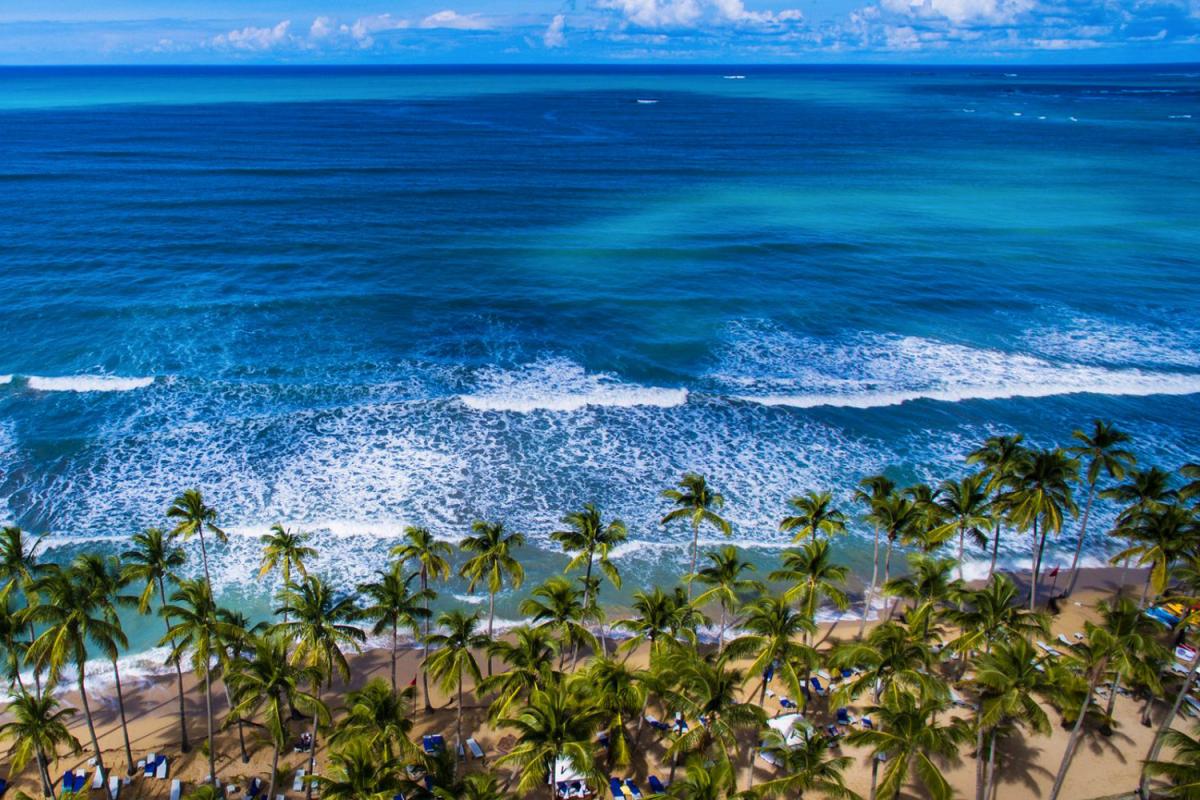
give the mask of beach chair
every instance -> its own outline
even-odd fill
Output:
[[[620,780],[614,777],[610,777],[610,790],[613,796],[614,800],[624,800],[624,794],[622,790],[623,786],[620,781]]]
[[[869,717],[863,717],[860,721],[860,725],[864,728],[869,730],[873,730],[873,726],[872,722]]]
[[[155,778],[158,780],[165,780],[168,778],[169,772],[168,760],[166,756],[159,755],[158,766],[155,773]]]
[[[1059,634],[1056,640],[1069,648],[1074,646],[1074,643],[1070,640],[1063,634]]]
[[[779,758],[766,750],[760,749],[758,754],[761,759],[768,764],[774,767],[778,767],[782,764]]]
[[[648,779],[648,783],[651,791],[657,794],[665,793],[666,787],[659,779],[656,775],[651,775]]]
[[[811,686],[818,696],[824,697],[826,693],[826,689],[817,676],[813,676],[809,678]]]
[[[292,787],[292,791],[296,793],[303,791],[304,787],[304,780],[306,773],[305,769],[301,768],[296,771]]]
[[[177,779],[172,781],[170,792],[169,800],[180,800],[181,796],[181,781]]]
[[[64,792],[69,791],[73,791],[74,781],[74,774],[72,770],[68,770],[64,772],[61,783],[62,789]]]
[[[251,800],[256,800],[259,794],[263,791],[263,787],[261,779],[256,777],[251,780],[247,790],[247,797]]]
[[[792,710],[798,708],[797,704],[788,698],[782,696],[779,701],[781,706],[785,709]]]
[[[1061,656],[1060,652],[1051,646],[1040,640],[1035,643],[1038,647],[1048,654],[1054,656]]]
[[[843,666],[840,670],[840,675],[843,680],[848,679],[852,677],[856,674],[854,670]]]
[[[473,738],[467,738],[466,744],[473,758],[477,760],[482,760],[485,758],[485,754],[479,743]]]
[[[837,709],[836,716],[836,721],[838,725],[849,726],[853,724],[853,718],[849,713],[848,708],[842,707]]]
[[[6,793],[8,786],[7,780],[3,778],[0,778],[0,798]]]
[[[114,800],[118,797],[121,786],[121,782],[117,776],[110,776],[108,783],[109,793]]]
[[[92,790],[99,790],[103,788],[104,784],[104,774],[98,767],[94,772],[91,787]]]
[[[556,785],[556,793],[559,798],[566,798],[570,797],[570,788],[566,782],[558,782]]]
[[[625,785],[628,789],[634,798],[640,800],[643,796],[643,794],[638,786],[634,783],[632,779],[625,779]]]
[[[75,772],[73,787],[73,791],[78,794],[84,792],[88,784],[87,773],[82,769]]]

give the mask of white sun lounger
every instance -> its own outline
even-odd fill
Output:
[[[116,776],[110,776],[108,783],[109,792],[114,800],[118,797],[119,792],[121,785],[120,779]]]
[[[296,771],[292,789],[293,792],[299,792],[303,791],[304,785],[305,770],[302,768]]]
[[[473,758],[481,761],[484,757],[484,751],[478,742],[473,738],[468,738],[466,741],[467,746],[471,753]]]
[[[103,771],[97,768],[94,773],[91,785],[91,790],[99,790],[103,788],[104,784],[104,775]]]
[[[158,766],[156,771],[155,778],[159,780],[164,780],[168,778],[169,769],[168,768],[168,758],[163,757]]]
[[[169,800],[180,800],[181,796],[181,789],[182,789],[180,780],[176,779],[172,781]]]
[[[759,757],[765,762],[775,767],[779,767],[781,762],[776,756],[764,750],[759,749]]]
[[[1073,647],[1075,643],[1070,640],[1063,634],[1059,634],[1057,637],[1057,641],[1068,647]]]
[[[1052,647],[1044,642],[1039,640],[1036,644],[1040,648],[1050,655],[1057,656],[1062,656],[1061,652]]]

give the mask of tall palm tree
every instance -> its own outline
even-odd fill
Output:
[[[802,689],[809,670],[817,663],[817,653],[813,647],[801,643],[816,627],[810,617],[793,609],[788,601],[780,597],[768,595],[761,598],[750,606],[742,627],[745,633],[732,641],[726,651],[727,656],[754,659],[746,671],[749,676],[763,676],[759,691],[758,706],[764,704],[767,685],[766,672],[773,664],[777,664],[777,674],[793,696],[798,702],[805,694]]]
[[[27,663],[29,643],[24,638],[27,627],[25,621],[26,614],[24,609],[15,609],[10,598],[16,589],[16,583],[11,581],[0,587],[0,657],[3,661],[3,671],[12,695],[18,690],[25,692],[26,688],[21,676],[22,666]]]
[[[874,525],[885,533],[886,539],[884,562],[883,584],[886,585],[890,579],[891,558],[897,541],[908,537],[919,521],[920,513],[915,503],[895,492],[874,502],[868,516]],[[889,608],[888,618],[890,618],[892,609]]]
[[[1037,593],[1043,552],[1048,534],[1060,532],[1066,514],[1077,514],[1071,486],[1078,474],[1078,463],[1060,449],[1034,451],[1015,479],[1016,483],[1011,493],[1010,517],[1020,530],[1032,530],[1032,565],[1030,589],[1030,610],[1036,609]]]
[[[512,750],[497,760],[498,765],[513,764],[520,775],[516,788],[520,796],[527,797],[538,791],[545,791],[550,799],[555,797],[555,786],[552,777],[557,759],[564,759],[576,773],[584,775],[590,782],[601,782],[601,773],[596,767],[594,753],[594,737],[605,717],[605,713],[586,691],[581,691],[578,681],[567,680],[535,689],[528,702],[518,713],[503,720],[501,724],[516,731],[517,742]]]
[[[168,518],[179,520],[171,531],[172,535],[181,535],[186,540],[199,535],[206,583],[211,595],[212,587],[205,536],[206,531],[222,542],[227,542],[227,537],[224,531],[216,525],[218,515],[216,509],[207,505],[198,489],[188,489],[174,500],[166,512]]]
[[[451,548],[447,543],[436,540],[428,529],[416,526],[407,526],[404,531],[405,541],[392,548],[391,555],[406,564],[412,561],[417,563],[425,612],[422,632],[423,664],[428,662],[431,613],[430,604],[437,592],[430,588],[430,581],[443,580],[449,577],[451,569],[448,560],[451,554]],[[428,672],[422,667],[423,699],[426,713],[432,712],[433,708],[429,693]]]
[[[433,794],[439,800],[509,800],[510,796],[502,787],[497,776],[485,773],[473,773],[465,776],[460,785],[449,787],[434,786]]]
[[[467,615],[457,609],[441,613],[437,621],[439,628],[446,632],[433,634],[428,638],[433,649],[425,666],[445,693],[456,693],[456,747],[463,747],[465,740],[463,728],[464,691],[466,678],[470,677],[477,687],[482,680],[482,674],[473,651],[483,649],[492,641],[492,637],[480,635],[477,630],[479,621],[478,614]]]
[[[160,646],[170,646],[169,662],[178,663],[190,652],[193,671],[204,679],[207,732],[207,756],[209,767],[209,782],[216,785],[214,732],[212,702],[212,677],[213,661],[219,652],[217,610],[208,583],[184,578],[170,597],[171,603],[160,608],[160,615],[172,622],[166,634],[160,642]]]
[[[45,601],[28,609],[28,619],[42,631],[30,646],[29,657],[42,668],[48,669],[51,682],[57,682],[65,666],[73,666],[77,673],[77,683],[98,770],[106,772],[87,692],[85,666],[88,659],[90,645],[107,654],[127,645],[123,632],[112,621],[98,602],[91,587],[84,582],[77,570],[48,565],[47,569],[34,582],[31,588],[41,594]]]
[[[563,571],[583,568],[584,607],[590,609],[596,600],[592,590],[592,574],[594,566],[598,566],[616,589],[621,587],[620,573],[609,557],[613,549],[626,541],[628,534],[625,524],[619,519],[611,520],[606,526],[597,507],[591,503],[586,503],[581,511],[568,513],[561,519],[564,529],[551,533],[551,539],[559,543],[564,551],[573,556]]]
[[[871,800],[897,798],[913,771],[921,785],[922,795],[937,800],[950,800],[955,793],[942,772],[937,759],[957,759],[959,745],[971,737],[965,722],[960,719],[939,720],[947,705],[946,701],[935,697],[920,697],[904,692],[890,694],[884,704],[870,707],[866,711],[876,724],[873,729],[854,730],[846,738],[849,745],[869,747],[873,756],[873,772],[878,768],[879,756],[886,755],[888,764],[877,786],[872,782]]]
[[[857,669],[857,674],[839,687],[835,694],[838,702],[856,698],[868,691],[872,692],[874,702],[878,704],[894,690],[899,693],[914,692],[928,697],[947,693],[939,675],[935,676],[933,668],[937,658],[930,645],[910,628],[895,622],[884,622],[873,628],[864,640],[840,643],[832,652],[830,662],[835,666]],[[910,614],[910,625],[921,625],[923,613]]]
[[[137,606],[137,597],[123,592],[129,582],[122,572],[119,559],[112,556],[107,558],[94,554],[82,554],[72,565],[71,572],[74,580],[90,592],[95,606],[101,609],[120,636],[101,646],[112,665],[123,741],[127,758],[127,775],[134,775],[135,765],[129,736],[118,657],[120,648],[126,648],[128,644],[124,637],[118,608]]]
[[[151,599],[157,589],[160,611],[168,604],[166,587],[169,580],[173,585],[177,580],[176,572],[184,566],[186,559],[183,549],[174,544],[173,537],[158,528],[149,528],[132,536],[133,547],[122,554],[126,579],[132,583],[145,583],[144,589],[139,598],[138,613],[146,614],[150,612]],[[182,664],[178,660],[173,663],[176,670],[179,707],[181,752],[186,753],[190,750],[187,729],[187,718]],[[169,632],[171,625],[170,617],[164,617],[164,624]]]
[[[50,760],[57,762],[59,749],[65,747],[73,756],[82,753],[81,745],[69,728],[69,720],[77,712],[72,708],[61,708],[58,699],[48,693],[39,698],[22,691],[12,698],[5,711],[11,719],[0,726],[0,741],[8,740],[12,742],[9,758],[9,777],[23,770],[31,758],[36,760],[44,798],[53,798],[53,784],[49,769]]]
[[[930,613],[924,615],[925,623],[929,622],[943,611],[942,604],[955,602],[962,596],[964,589],[961,580],[951,578],[955,564],[954,558],[939,558],[922,553],[913,553],[908,556],[909,574],[888,581],[884,586],[885,593],[910,602],[913,611],[928,605]]]
[[[1102,601],[1098,608],[1101,615],[1103,628],[1116,640],[1116,646],[1110,665],[1112,680],[1102,733],[1111,733],[1113,715],[1118,688],[1124,680],[1130,679],[1149,689],[1155,694],[1161,693],[1159,674],[1160,665],[1166,659],[1167,650],[1158,643],[1156,624],[1142,614],[1141,608],[1126,597],[1118,596],[1111,601]]]
[[[1076,751],[1096,688],[1103,679],[1108,676],[1114,659],[1120,655],[1121,640],[1108,630],[1089,621],[1085,622],[1084,639],[1070,647],[1064,655],[1074,672],[1080,676],[1086,684],[1081,705],[1077,715],[1049,796],[1049,800],[1057,800]]]
[[[44,567],[38,562],[38,550],[41,543],[41,537],[30,537],[21,528],[14,526],[5,526],[0,531],[0,582],[13,585],[23,596],[24,606],[29,607],[37,604],[39,597],[32,585]],[[41,668],[35,665],[33,671],[35,693],[40,696],[42,692],[41,677]],[[27,624],[27,645],[32,643],[37,636],[33,624],[30,620]]]
[[[978,651],[989,652],[994,645],[1019,638],[1028,639],[1037,634],[1047,635],[1050,622],[1044,613],[1031,611],[1018,603],[1019,591],[1010,578],[1002,573],[993,574],[988,584],[980,589],[966,592],[962,596],[964,608],[950,611],[950,618],[959,631],[959,636],[950,644],[953,649],[962,654]]]
[[[996,742],[1005,732],[1020,727],[1037,734],[1049,735],[1050,723],[1041,702],[1054,691],[1054,683],[1042,664],[1050,656],[1039,653],[1027,638],[1014,637],[998,643],[976,662],[974,683],[978,689],[978,704],[975,717],[976,747],[976,800],[986,800],[991,797],[995,771]]]
[[[982,547],[987,545],[989,538],[985,532],[991,529],[993,521],[988,495],[984,487],[984,476],[978,474],[966,476],[957,481],[947,480],[941,484],[938,502],[940,523],[931,530],[931,536],[937,539],[945,539],[956,534],[958,541],[958,553],[957,557],[959,580],[964,580],[965,542],[969,535],[974,544]]]
[[[1098,497],[1114,501],[1124,507],[1117,515],[1114,530],[1119,530],[1144,513],[1161,507],[1178,499],[1178,492],[1171,487],[1172,475],[1168,472],[1157,467],[1129,471],[1124,482],[1100,491]],[[1124,586],[1128,565],[1128,560],[1122,573],[1121,585]]]
[[[531,596],[522,601],[519,607],[520,613],[529,619],[537,627],[546,627],[556,633],[560,644],[558,670],[562,670],[566,653],[569,649],[578,654],[580,646],[586,646],[594,651],[598,651],[598,642],[588,629],[586,621],[601,618],[602,612],[589,610],[582,599],[582,593],[572,582],[561,576],[552,576],[532,591]]]
[[[534,688],[558,679],[553,670],[554,657],[561,647],[548,626],[533,627],[523,624],[510,631],[511,641],[501,638],[488,643],[489,652],[506,665],[507,669],[482,680],[475,691],[478,696],[497,695],[488,709],[489,719],[497,720],[509,715],[511,709],[527,699]]]
[[[728,545],[715,552],[705,553],[709,564],[695,572],[694,580],[708,587],[693,601],[696,606],[703,606],[708,603],[716,602],[721,610],[721,615],[718,639],[718,652],[723,650],[730,616],[737,608],[745,594],[756,590],[762,591],[761,584],[742,575],[757,569],[752,563],[741,559],[735,547]]]
[[[410,585],[417,574],[405,576],[403,561],[395,561],[388,570],[378,570],[376,581],[359,584],[357,592],[369,600],[371,604],[361,611],[363,618],[373,622],[372,635],[379,635],[389,630],[391,636],[391,686],[393,692],[398,692],[397,667],[399,633],[402,629],[411,632],[415,640],[420,638],[420,623],[430,616],[424,591],[411,592]]]
[[[352,740],[343,747],[333,751],[328,760],[327,775],[312,775],[308,780],[306,791],[310,795],[315,787],[319,788],[321,797],[327,800],[391,800],[405,787],[403,762],[381,753],[363,740]]]
[[[257,638],[252,656],[236,659],[225,679],[230,684],[234,701],[230,714],[231,718],[239,720],[259,715],[273,748],[267,798],[274,798],[280,752],[287,745],[288,729],[287,720],[292,707],[302,705],[316,716],[328,718],[328,711],[318,697],[302,688],[305,683],[312,685],[320,682],[320,671],[310,666],[293,664],[289,658],[287,639],[277,634]]]
[[[292,574],[294,569],[303,578],[308,576],[306,561],[317,557],[318,551],[306,543],[311,539],[311,534],[301,531],[293,532],[278,522],[271,526],[270,533],[259,537],[263,548],[263,554],[258,577],[262,579],[275,570],[279,569],[284,587],[292,583]],[[288,609],[284,608],[284,622],[288,620]]]
[[[863,612],[857,636],[862,638],[873,601],[878,580],[879,550],[881,530],[881,520],[873,514],[876,504],[892,494],[896,488],[894,482],[881,474],[866,477],[860,480],[854,495],[855,500],[866,505],[868,509],[866,518],[873,523],[874,535],[872,571],[872,577],[865,594]]]
[[[833,506],[832,494],[826,491],[822,492],[809,491],[803,495],[792,497],[788,502],[797,513],[784,518],[779,525],[780,531],[793,533],[793,542],[798,543],[806,538],[815,542],[822,533],[828,538],[847,532],[845,515]]]
[[[806,792],[816,792],[820,797],[847,800],[858,800],[858,795],[846,787],[844,775],[854,759],[834,752],[837,744],[811,727],[800,727],[798,741],[788,741],[776,730],[768,730],[762,749],[780,765],[778,777],[761,783],[756,787],[757,795],[764,798],[781,797],[803,797]]]
[[[679,781],[672,780],[664,797],[682,800],[750,800],[757,795],[753,792],[737,792],[735,768],[731,763],[718,761],[713,763],[700,757],[693,757],[685,764],[685,776]]]
[[[786,549],[781,557],[783,568],[770,574],[769,579],[773,581],[784,581],[792,584],[784,593],[785,600],[799,603],[807,619],[815,623],[816,611],[823,600],[831,601],[839,610],[849,607],[849,598],[842,587],[849,573],[848,567],[834,562],[829,541],[815,539],[804,544],[798,549]],[[805,642],[810,644],[813,631],[805,631]]]
[[[1200,738],[1179,730],[1170,730],[1165,735],[1165,744],[1169,746],[1174,754],[1174,760],[1153,760],[1145,763],[1144,768],[1146,776],[1160,776],[1170,781],[1169,785],[1155,789],[1155,796],[1180,800],[1196,800],[1200,795]]]
[[[614,626],[628,631],[631,635],[622,647],[630,654],[644,642],[649,642],[651,653],[657,653],[664,646],[675,642],[678,635],[688,629],[683,617],[693,614],[694,608],[677,592],[667,592],[655,585],[649,592],[639,591],[634,594],[631,606],[633,613],[631,617],[617,621]]]
[[[494,638],[495,598],[504,585],[506,579],[514,590],[520,588],[524,578],[524,570],[519,560],[513,555],[515,550],[525,544],[525,535],[518,532],[508,533],[502,523],[478,520],[471,525],[473,534],[460,541],[460,549],[475,554],[465,562],[460,570],[460,575],[468,580],[468,593],[472,593],[481,582],[485,583],[489,597],[489,609],[487,635],[489,639]],[[489,655],[487,667],[488,676],[492,675],[492,661]]]
[[[274,613],[281,614],[284,608],[290,608],[295,617],[292,621],[278,623],[278,630],[297,643],[292,660],[316,668],[311,685],[312,694],[320,698],[322,677],[329,688],[336,673],[345,681],[351,676],[345,650],[350,647],[357,652],[367,635],[353,623],[359,615],[351,597],[339,597],[330,585],[317,576],[309,574],[299,582],[286,586],[279,596],[281,607]],[[310,732],[308,773],[313,774],[316,762],[319,715],[314,715]],[[311,800],[312,784],[306,785],[306,800]]]
[[[252,625],[247,615],[241,611],[218,607],[216,613],[218,623],[216,628],[218,669],[223,681],[223,688],[229,709],[235,706],[227,677],[232,668],[233,662],[240,658],[248,657],[255,650],[255,638],[268,628],[267,622],[260,622]],[[240,754],[243,763],[250,763],[250,757],[246,748],[244,728],[245,720],[237,718],[232,720],[237,726]]]
[[[330,743],[335,749],[359,738],[388,759],[399,757],[414,759],[419,756],[420,750],[411,739],[414,726],[412,708],[416,689],[411,686],[400,692],[393,691],[385,681],[376,678],[369,681],[361,688],[347,693],[344,715],[338,722],[330,738]]]
[[[981,447],[969,453],[966,460],[969,465],[981,465],[987,488],[992,497],[990,505],[993,517],[992,550],[988,577],[995,573],[1000,541],[1003,535],[1003,523],[1009,507],[1009,494],[1016,476],[1022,471],[1031,454],[1023,442],[1023,434],[990,436]]]
[[[676,685],[664,694],[667,706],[683,714],[685,718],[703,720],[703,724],[679,734],[668,748],[668,754],[674,756],[686,753],[699,753],[733,765],[736,753],[740,753],[739,738],[750,732],[756,733],[765,725],[766,715],[761,705],[743,701],[741,697],[741,687],[745,680],[744,672],[730,666],[727,658],[704,659],[689,651],[681,650],[668,655]],[[750,748],[746,764],[747,790],[752,782],[754,750]]]
[[[1173,565],[1188,550],[1195,550],[1200,526],[1194,511],[1182,506],[1172,504],[1157,506],[1128,519],[1114,533],[1130,541],[1130,545],[1109,559],[1112,564],[1136,560],[1137,565],[1150,567],[1139,604],[1144,607],[1151,589],[1156,597],[1166,589],[1168,576]]]
[[[643,713],[648,697],[647,685],[640,679],[640,674],[621,661],[602,656],[589,662],[583,674],[587,685],[604,715],[600,727],[608,733],[607,755],[610,766],[628,766],[632,761],[635,745],[627,726],[628,722]]]
[[[670,488],[662,491],[661,496],[672,501],[674,508],[662,517],[660,524],[665,525],[677,519],[685,519],[690,522],[692,529],[691,566],[689,575],[695,576],[698,560],[698,533],[702,523],[707,523],[727,536],[732,534],[731,524],[718,513],[723,508],[725,500],[721,494],[714,491],[708,485],[705,477],[696,473],[688,472],[683,475],[676,488]],[[692,596],[692,584],[688,582],[688,601]]]
[[[1071,435],[1079,444],[1068,447],[1067,452],[1076,458],[1088,460],[1085,473],[1088,490],[1071,568],[1072,574],[1066,593],[1072,593],[1078,578],[1078,565],[1086,535],[1091,508],[1097,492],[1097,487],[1102,474],[1113,480],[1123,480],[1126,470],[1136,466],[1136,457],[1131,451],[1123,447],[1133,439],[1130,435],[1114,427],[1111,423],[1096,419],[1090,433],[1077,428]]]

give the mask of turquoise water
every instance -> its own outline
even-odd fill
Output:
[[[497,518],[528,534],[531,581],[563,564],[546,543],[560,513],[592,499],[630,525],[633,540],[618,555],[629,592],[683,574],[688,532],[656,525],[664,507],[655,494],[688,468],[704,472],[727,497],[736,540],[766,567],[785,540],[774,528],[790,494],[827,487],[846,500],[859,476],[887,468],[901,481],[958,474],[963,453],[990,433],[1020,429],[1037,443],[1065,442],[1071,429],[1103,416],[1134,433],[1142,460],[1171,467],[1200,456],[1200,322],[1196,314],[1200,192],[1200,67],[1074,69],[694,68],[672,70],[290,69],[0,70],[0,298],[0,517],[48,534],[52,558],[113,547],[135,529],[159,523],[172,496],[195,485],[219,508],[232,540],[216,556],[214,579],[226,601],[262,614],[271,588],[256,580],[257,536],[277,521],[314,531],[322,556],[317,569],[348,584],[377,568],[405,524],[421,524],[456,539],[476,517]],[[870,559],[868,532],[859,525],[838,547],[860,571]],[[134,649],[151,645],[154,633],[135,626]],[[505,595],[499,612],[514,618],[516,595]],[[1014,536],[1007,556],[1018,560],[1026,545]],[[1091,554],[1107,550],[1098,524]],[[469,601],[455,585],[447,601]]]

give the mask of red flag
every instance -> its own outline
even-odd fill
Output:
[[[1049,577],[1054,578],[1059,574],[1059,567],[1055,566],[1049,573]]]
[[[409,686],[414,688],[417,684],[417,679],[415,675],[410,682]]]

